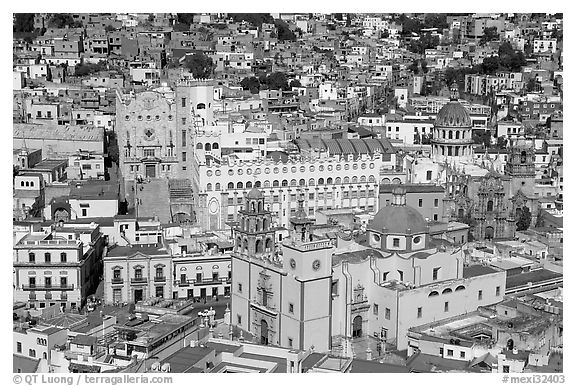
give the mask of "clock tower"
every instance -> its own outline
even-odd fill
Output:
[[[331,334],[331,304],[332,256],[334,248],[330,239],[316,239],[310,230],[314,221],[306,217],[303,204],[303,197],[300,196],[298,209],[294,217],[290,219],[291,225],[290,238],[283,243],[283,264],[288,276],[285,297],[292,299],[299,307],[292,314],[282,315],[287,320],[282,324],[293,330],[292,335],[297,336],[298,343],[297,348],[306,350],[313,346],[316,351],[324,352],[330,350]]]

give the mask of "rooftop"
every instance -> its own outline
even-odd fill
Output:
[[[499,272],[496,268],[488,267],[490,266],[480,265],[471,265],[473,266],[464,267],[463,273],[463,277],[465,278],[469,278],[474,277],[485,275],[497,272]]]
[[[62,140],[87,141],[94,141],[103,142],[104,138],[104,129],[89,125],[48,125],[13,123],[13,137],[21,139],[39,139]]]

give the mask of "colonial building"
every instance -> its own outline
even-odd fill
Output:
[[[102,252],[104,248],[104,240],[99,225],[93,223],[84,225],[74,224],[54,225],[44,231],[38,232],[32,232],[18,241],[14,247],[14,300],[25,302],[32,308],[43,308],[55,305],[74,309],[83,306],[87,297],[96,291],[102,271]]]
[[[264,207],[264,196],[255,188],[247,195],[244,210],[240,211],[240,225],[236,232],[235,251],[233,255],[232,324],[253,333],[261,343],[306,349],[313,345],[316,351],[323,352],[340,347],[344,355],[352,356],[356,339],[371,335],[401,350],[407,348],[407,332],[410,327],[476,310],[478,306],[493,304],[503,300],[506,272],[482,266],[466,267],[467,256],[463,248],[453,246],[443,240],[432,240],[427,223],[416,209],[406,206],[405,190],[399,188],[394,191],[394,203],[381,209],[368,227],[365,239],[349,248],[352,252],[336,253],[330,240],[316,240],[310,233],[311,221],[307,218],[300,198],[298,213],[291,220],[291,235],[282,245],[282,258],[278,258],[268,224],[271,215]]]
[[[298,211],[292,221],[291,239],[283,245],[283,253],[281,257],[276,248],[274,231],[270,227],[272,213],[264,208],[264,195],[255,187],[247,194],[244,209],[239,211],[240,224],[235,233],[235,248],[232,258],[233,283],[232,294],[231,323],[254,334],[260,343],[289,347],[305,350],[313,346],[318,351],[329,351],[331,333],[330,296],[331,267],[330,260],[333,248],[330,240],[313,240],[310,230],[311,221],[307,219],[302,198],[300,198]]]

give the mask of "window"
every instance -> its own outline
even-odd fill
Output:
[[[186,152],[182,152],[182,161],[185,162],[186,162],[187,158],[186,160]]]
[[[331,289],[332,296],[338,296],[338,280],[332,282]]]
[[[423,207],[423,199],[419,199],[418,201],[418,205],[419,207]]]
[[[418,307],[417,312],[417,318],[422,318],[422,307]]]
[[[45,253],[45,262],[49,263],[50,261],[51,263],[51,254],[49,253]]]
[[[237,324],[240,325],[242,324],[242,318],[240,314],[237,314]]]
[[[242,283],[238,283],[238,292],[241,293],[242,293]]]
[[[63,252],[60,254],[61,262],[67,262],[67,254],[64,252]]]
[[[400,239],[398,238],[393,238],[393,247],[400,247]]]
[[[29,356],[32,357],[36,357],[36,351],[33,349],[29,349]]]
[[[160,278],[164,277],[164,275],[163,268],[161,267],[157,267],[156,270],[156,275],[154,275],[158,278]]]
[[[497,286],[496,289],[496,296],[500,296],[500,286]]]
[[[433,274],[432,279],[434,280],[438,280],[438,274],[440,270],[440,267],[437,267],[433,269]]]
[[[445,302],[444,305],[444,312],[448,312],[449,310],[449,302]]]
[[[438,207],[439,201],[438,199],[434,199],[434,207]]]
[[[385,281],[387,280],[387,276],[389,273],[390,272],[385,272],[384,271],[382,280]]]
[[[29,277],[29,287],[31,288],[35,288],[36,284],[36,278],[34,277]]]
[[[429,182],[432,178],[432,171],[430,170],[429,169],[426,173],[426,178]]]
[[[390,308],[385,308],[385,318],[386,320],[390,320],[391,311]]]
[[[182,107],[186,107],[186,98],[181,98],[181,105]]]
[[[510,371],[510,366],[508,365],[504,365],[503,368],[503,373],[509,373]]]
[[[137,279],[141,279],[142,277],[142,269],[140,268],[136,268],[135,271],[135,278]]]
[[[442,347],[440,347],[439,352],[442,357],[444,352],[444,351]]]
[[[31,263],[35,263],[35,253],[31,252],[29,254],[29,262]]]
[[[87,208],[82,208],[82,216],[86,217],[87,215]]]
[[[464,351],[460,351],[460,358],[463,359],[465,358],[465,352]]]
[[[60,287],[62,288],[66,288],[67,286],[67,277],[61,277],[60,280]]]
[[[288,345],[289,347],[293,347],[293,340],[292,338],[288,338]],[[291,365],[293,368],[293,363],[295,362],[291,361]]]
[[[294,312],[294,307],[293,303],[289,303],[289,312],[293,314]]]
[[[196,273],[196,282],[202,282],[203,277],[202,273]]]
[[[482,300],[483,294],[482,290],[479,290],[478,293],[478,300]]]
[[[397,271],[399,275],[399,281],[403,281],[403,271],[399,270]]]
[[[454,353],[452,349],[448,349],[447,352],[447,356],[453,356]]]

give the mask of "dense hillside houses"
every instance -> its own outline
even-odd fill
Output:
[[[26,373],[204,373],[523,372],[563,372],[563,14],[543,13],[376,14],[342,13],[33,13],[13,16],[13,370]]]

